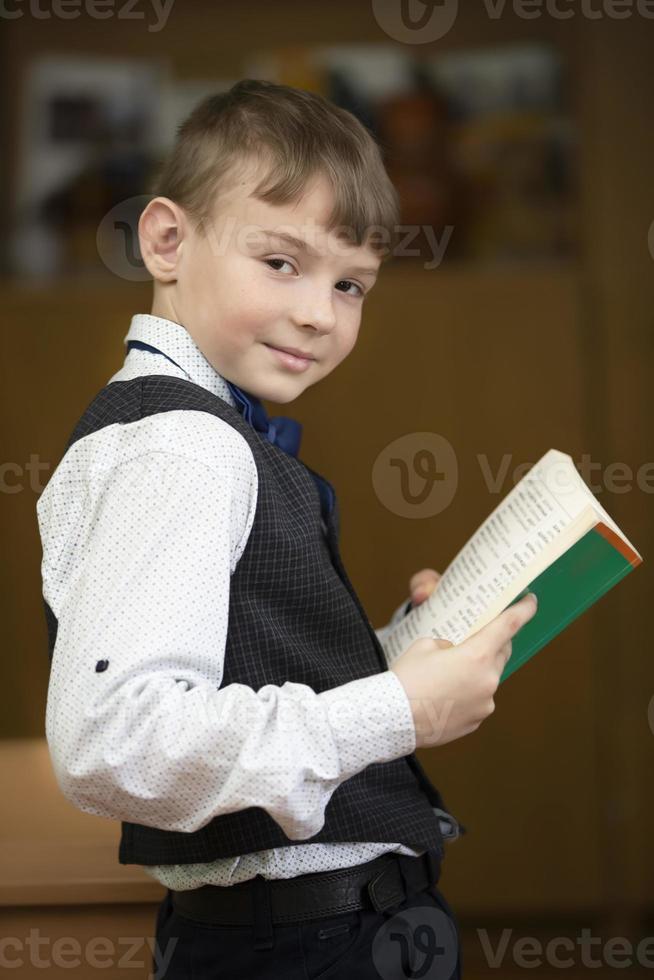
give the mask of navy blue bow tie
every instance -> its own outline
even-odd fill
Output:
[[[297,456],[299,451],[302,434],[302,424],[294,419],[284,416],[275,416],[269,417],[260,399],[246,392],[231,382],[226,382],[236,401],[238,409],[247,422],[251,424],[255,430],[261,433],[266,440],[275,445],[290,455]]]
[[[290,417],[280,416],[269,417],[260,399],[244,391],[224,378],[234,397],[238,410],[245,420],[268,441],[290,455],[297,456],[299,451],[302,434],[302,424]],[[174,360],[155,347],[144,342],[132,340],[127,343],[128,350],[134,348],[162,354],[167,359],[177,367],[184,371]]]

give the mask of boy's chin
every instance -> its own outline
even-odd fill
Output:
[[[269,401],[279,405],[287,404],[296,400],[311,383],[304,379],[300,382],[298,378],[290,383],[274,383],[262,385],[261,392],[258,396],[261,399]]]

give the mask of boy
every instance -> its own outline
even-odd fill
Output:
[[[122,821],[119,861],[141,864],[168,888],[156,923],[159,977],[379,977],[400,954],[380,928],[397,911],[439,922],[440,978],[461,975],[454,918],[438,888],[444,839],[460,829],[414,756],[416,746],[443,744],[476,729],[488,713],[516,631],[534,614],[532,600],[524,599],[455,650],[443,641],[420,638],[391,667],[342,565],[338,547],[338,508],[333,486],[298,459],[300,426],[284,416],[269,420],[260,399],[286,404],[334,370],[356,343],[364,299],[384,258],[377,234],[391,241],[398,219],[397,198],[372,137],[353,116],[312,93],[249,79],[200,104],[183,124],[139,224],[141,253],[154,282],[152,312],[131,319],[125,363],[86,409],[38,506],[51,665],[45,730],[61,791],[80,809]],[[410,582],[430,589],[437,576],[425,569]],[[405,599],[390,622],[407,611]]]

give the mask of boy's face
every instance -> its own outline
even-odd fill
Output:
[[[168,282],[155,281],[155,299],[152,312],[182,324],[217,372],[249,393],[281,404],[289,402],[330,373],[350,352],[356,343],[362,312],[363,296],[373,285],[381,261],[369,247],[354,245],[352,235],[344,241],[324,227],[332,206],[332,191],[326,179],[320,176],[311,183],[298,203],[281,206],[264,203],[249,195],[258,182],[245,174],[228,194],[220,196],[204,235],[198,234],[186,216],[178,230],[179,241],[174,258],[175,270]],[[312,254],[296,244],[269,235],[275,230],[308,242]],[[313,356],[310,360],[299,360],[277,352],[279,347],[294,348]]]

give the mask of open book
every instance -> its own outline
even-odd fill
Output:
[[[643,560],[585,484],[570,456],[551,448],[510,491],[449,564],[433,593],[419,606],[409,612],[388,634],[382,644],[390,664],[416,639],[422,636],[441,637],[458,644],[488,623],[503,610],[531,590],[539,599],[537,613],[512,639],[512,653],[499,681],[506,679]]]

